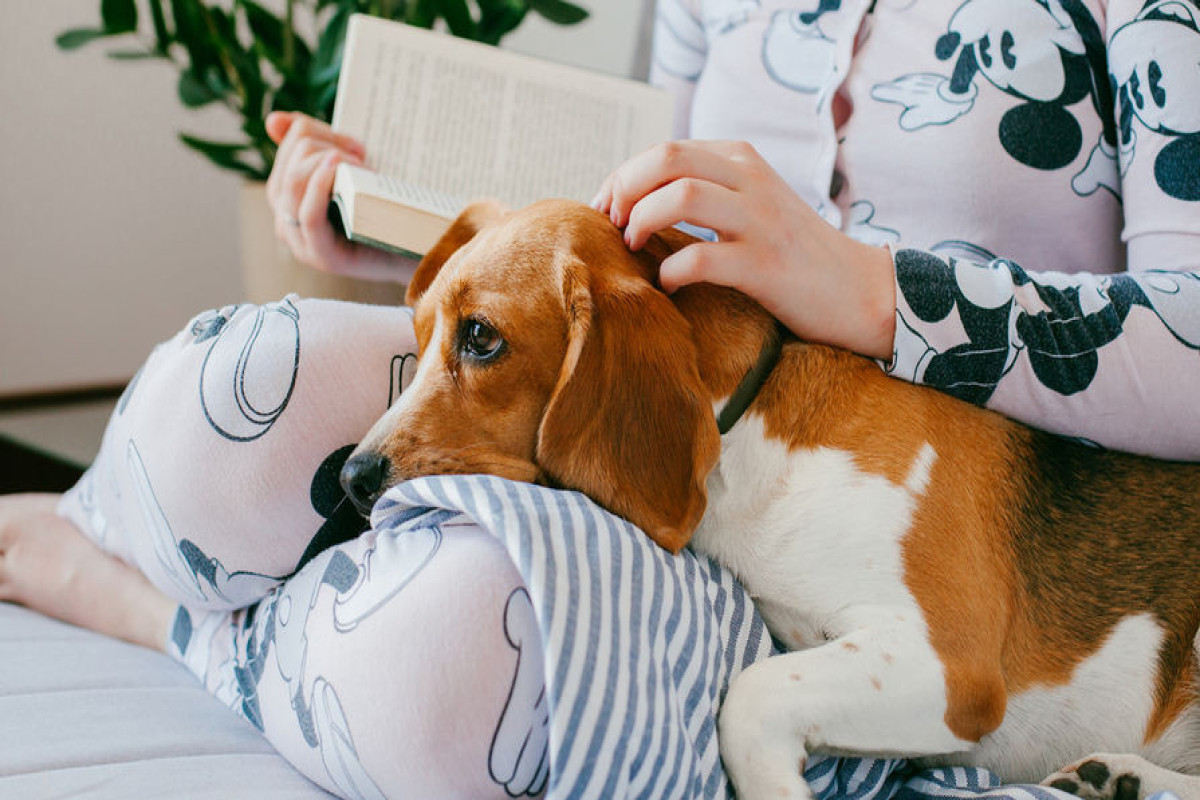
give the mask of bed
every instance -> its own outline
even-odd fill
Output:
[[[331,797],[292,768],[251,725],[232,714],[204,690],[191,674],[167,656],[58,622],[17,606],[0,603],[0,754],[0,798],[35,800],[42,798],[240,798],[305,800]]]

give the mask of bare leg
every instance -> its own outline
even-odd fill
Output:
[[[0,496],[0,601],[17,603],[66,622],[152,649],[163,650],[177,605],[151,585],[138,571],[99,550],[72,524],[55,513],[58,494],[21,494]]]

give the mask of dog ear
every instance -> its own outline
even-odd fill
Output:
[[[457,250],[468,242],[484,227],[508,213],[509,209],[497,201],[484,200],[474,202],[467,206],[451,224],[447,230],[422,259],[408,285],[405,298],[406,305],[413,306],[429,287],[442,267]]]
[[[536,459],[551,484],[580,490],[600,504],[634,523],[666,550],[677,552],[686,545],[704,513],[707,501],[706,480],[719,455],[720,443],[712,408],[699,373],[689,325],[666,296],[639,275],[590,272],[576,256],[563,272],[568,324],[568,346],[561,373],[540,426]]]

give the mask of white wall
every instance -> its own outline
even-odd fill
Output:
[[[174,98],[175,70],[156,62],[115,63],[105,58],[103,42],[69,54],[58,51],[52,43],[57,32],[97,21],[99,0],[5,0],[5,22],[0,27],[0,290],[0,396],[127,381],[154,344],[176,331],[194,312],[237,300],[241,285],[238,246],[238,179],[214,168],[177,142],[175,130],[216,137],[233,134],[233,124],[219,111],[185,112]],[[642,0],[578,0],[593,12],[585,24],[564,30],[532,17],[505,42],[514,49],[616,74],[628,74],[633,64]]]

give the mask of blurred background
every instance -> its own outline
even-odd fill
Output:
[[[178,141],[179,131],[217,140],[237,138],[238,122],[223,106],[186,109],[177,97],[178,72],[162,60],[117,61],[105,54],[119,46],[118,40],[94,42],[69,52],[57,48],[55,38],[66,30],[99,24],[100,0],[6,0],[6,22],[0,26],[0,282],[0,436],[85,464],[93,455],[116,392],[131,377],[154,344],[174,334],[194,313],[243,299],[240,198],[244,181],[234,173],[219,169]],[[502,42],[504,48],[617,75],[645,75],[650,4],[639,0],[575,0],[591,13],[583,23],[562,27],[531,14]],[[263,7],[280,8],[285,0],[259,0]]]

